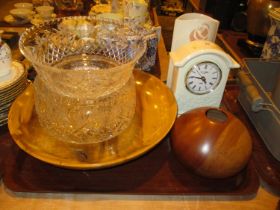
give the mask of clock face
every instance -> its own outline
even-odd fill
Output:
[[[212,91],[217,87],[220,82],[222,75],[222,73],[219,67],[215,63],[209,62],[203,62],[195,65],[190,69],[186,75],[185,80],[185,87],[191,92],[195,94],[204,94],[208,93]]]

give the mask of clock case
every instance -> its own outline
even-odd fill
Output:
[[[216,44],[212,42],[204,40],[197,40],[184,45],[175,51],[170,53],[171,68],[169,70],[167,80],[167,85],[173,92],[175,96],[178,106],[178,115],[195,108],[209,106],[215,107],[219,107],[220,105],[224,90],[228,77],[229,72],[231,68],[239,68],[240,66],[231,56],[226,53]],[[218,85],[212,90],[204,94],[196,94],[189,91],[185,86],[185,78],[188,73],[192,68],[193,66],[205,62],[211,62],[215,64],[220,68],[221,72],[221,79]]]

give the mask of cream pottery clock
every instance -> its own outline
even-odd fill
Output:
[[[167,73],[171,75],[171,84],[170,86],[176,98],[178,105],[178,115],[195,108],[208,106],[219,107],[222,98],[230,68],[240,68],[239,64],[220,48],[219,46],[212,42],[204,40],[197,40],[199,41],[194,41],[182,46],[175,51],[170,53],[170,56],[173,68]]]

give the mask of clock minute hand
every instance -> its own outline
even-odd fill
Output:
[[[196,71],[199,75],[199,76],[203,77],[201,73],[200,74],[200,70],[198,66],[196,65],[194,65],[194,67]]]

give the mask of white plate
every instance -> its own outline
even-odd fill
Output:
[[[0,77],[0,90],[3,89],[7,88],[11,85],[12,85],[18,81],[22,76],[25,72],[25,70],[22,64],[16,61],[13,61],[11,70],[9,74],[2,77]]]
[[[1,93],[0,91],[0,104],[3,104],[4,102],[16,97],[19,94],[27,87],[28,82],[26,81],[27,82],[22,82],[22,83],[18,85],[13,87],[12,89],[8,89],[8,91]]]
[[[12,16],[12,15],[8,15],[3,18],[5,22],[6,22],[12,25],[23,25],[28,23],[31,21],[28,19],[18,19]]]

